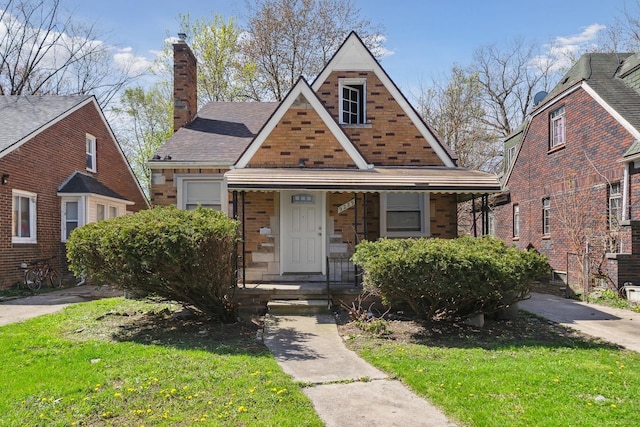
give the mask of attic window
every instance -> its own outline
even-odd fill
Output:
[[[340,82],[340,123],[345,124],[366,124],[366,113],[365,109],[366,105],[366,81],[361,79],[342,79]]]
[[[86,169],[91,172],[96,172],[97,168],[96,167],[96,140],[95,136],[86,133]]]

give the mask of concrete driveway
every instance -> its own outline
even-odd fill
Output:
[[[519,308],[563,325],[635,351],[640,352],[640,314],[632,311],[585,303],[552,295],[532,293],[530,299],[519,302]]]
[[[103,286],[85,285],[80,287],[67,288],[0,303],[0,326],[10,323],[17,322],[42,315],[56,312],[69,305],[74,303],[124,295],[122,291],[109,286]]]

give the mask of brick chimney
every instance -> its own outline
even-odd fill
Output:
[[[186,35],[181,32],[178,36],[178,41],[173,44],[174,60],[174,87],[173,91],[174,99],[174,107],[173,111],[174,121],[174,132],[191,121],[197,113],[197,60],[185,40]]]

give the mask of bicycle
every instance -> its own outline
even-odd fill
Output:
[[[62,286],[61,278],[58,272],[49,262],[55,258],[55,256],[45,259],[36,259],[31,261],[30,264],[32,267],[26,270],[24,276],[24,283],[31,291],[39,290],[44,282],[48,282],[51,288]]]

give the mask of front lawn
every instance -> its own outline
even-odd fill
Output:
[[[453,323],[434,322],[393,321],[388,323],[391,334],[377,338],[361,331],[352,324],[341,326],[341,335],[352,338],[347,341],[364,359],[401,380],[452,417],[470,426],[623,426],[640,425],[640,354],[588,339],[572,331],[521,312],[518,319],[506,322],[488,321],[482,329]]]
[[[311,404],[294,382],[282,371],[266,348],[255,340],[256,328],[249,325],[222,325],[206,323],[196,317],[172,315],[177,307],[116,298],[75,305],[58,314],[40,317],[23,323],[0,327],[0,426],[28,425],[33,426],[186,426],[199,425],[304,426],[322,425]]]

